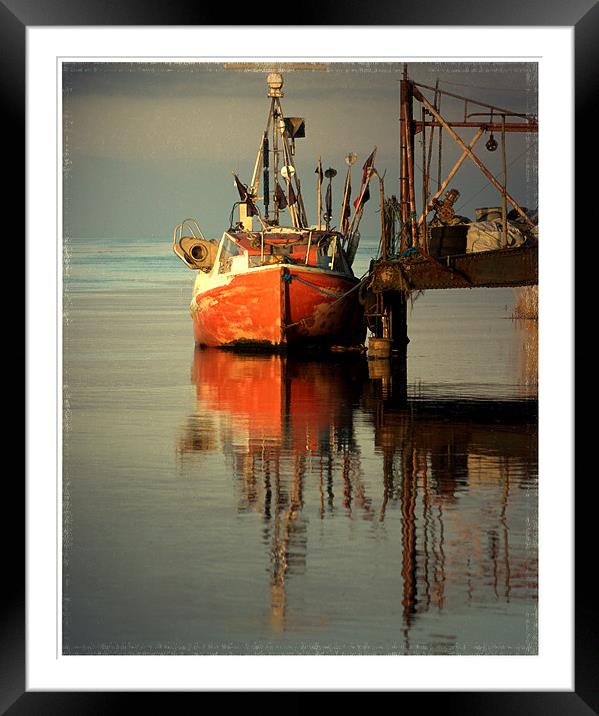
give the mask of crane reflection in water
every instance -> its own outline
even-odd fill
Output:
[[[301,580],[310,564],[309,525],[315,519],[321,521],[325,535],[328,520],[358,520],[369,525],[373,537],[369,548],[376,549],[377,540],[396,540],[396,560],[387,567],[399,575],[400,592],[393,597],[401,607],[401,626],[405,652],[410,652],[410,631],[418,615],[485,602],[536,601],[537,581],[535,526],[521,509],[512,509],[522,492],[529,491],[536,516],[537,403],[531,400],[431,399],[408,396],[405,372],[393,370],[388,362],[350,359],[304,360],[278,355],[241,355],[222,351],[196,349],[192,369],[197,398],[196,410],[181,431],[177,447],[180,462],[189,471],[205,451],[224,453],[234,485],[238,513],[253,513],[260,522],[270,583],[269,624],[273,634],[294,628],[288,593],[289,580]]]

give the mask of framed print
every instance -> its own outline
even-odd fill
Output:
[[[129,4],[110,17],[91,3],[84,8],[2,9],[12,62],[5,85],[18,137],[27,126],[27,349],[26,602],[26,625],[9,606],[5,661],[10,667],[5,707],[9,713],[117,707],[120,691],[402,691],[444,698],[461,711],[594,710],[592,618],[578,591],[573,633],[573,154],[572,71],[576,65],[576,111],[588,102],[578,76],[593,63],[595,7],[536,27],[522,8],[515,25],[494,7],[462,26],[396,25],[393,13],[321,25],[307,12],[305,25],[216,25],[170,7],[169,19]],[[538,252],[540,280],[536,279],[539,226],[552,249]],[[538,315],[521,317],[527,298]],[[560,220],[542,222],[558,206]]]

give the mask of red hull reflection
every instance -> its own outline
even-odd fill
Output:
[[[536,405],[535,401],[465,400],[405,400],[405,391],[395,400],[393,370],[379,371],[365,361],[298,361],[279,355],[242,355],[211,349],[196,349],[192,371],[198,405],[177,445],[181,460],[198,459],[197,473],[188,463],[185,472],[201,478],[212,453],[223,454],[234,489],[238,513],[261,519],[261,536],[269,559],[270,591],[269,627],[276,632],[304,627],[288,596],[290,581],[307,571],[308,535],[329,549],[340,519],[368,525],[375,543],[395,535],[397,550],[394,563],[388,566],[401,579],[401,594],[397,594],[406,654],[410,651],[410,628],[421,613],[467,606],[477,601],[493,603],[536,599],[536,561],[523,536],[528,528],[519,498],[536,479]],[[316,530],[313,519],[323,523]],[[442,646],[451,652],[451,642]]]

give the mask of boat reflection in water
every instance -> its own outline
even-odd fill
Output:
[[[254,514],[259,521],[270,580],[269,622],[272,635],[320,625],[324,633],[352,617],[356,644],[360,641],[360,615],[367,615],[367,633],[376,641],[376,618],[385,619],[387,604],[395,622],[388,625],[401,652],[455,653],[460,636],[451,627],[442,635],[409,641],[414,622],[427,614],[459,614],[471,607],[508,609],[513,603],[535,604],[537,584],[536,545],[536,401],[407,399],[405,375],[391,373],[388,362],[357,360],[306,361],[278,355],[245,356],[216,350],[196,349],[192,373],[197,392],[197,408],[180,434],[178,450],[182,470],[201,470],[202,454],[221,452],[234,482],[238,514]],[[317,593],[339,581],[349,612]],[[536,625],[529,625],[519,653],[536,648]],[[306,580],[296,604],[289,592],[290,581]],[[348,535],[342,524],[353,523]]]

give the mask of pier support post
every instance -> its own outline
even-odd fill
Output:
[[[378,306],[374,331],[376,338],[391,339],[391,357],[384,359],[374,359],[369,362],[369,373],[372,379],[381,379],[381,392],[380,396],[386,404],[398,406],[404,405],[407,399],[407,347],[409,340],[407,334],[407,303],[403,292],[390,292],[383,294],[373,294],[371,298],[373,307]]]
[[[385,295],[385,305],[389,320],[389,337],[393,342],[392,347],[393,351],[405,356],[409,340],[407,332],[407,302],[403,293],[399,292],[390,292]]]
[[[391,355],[387,358],[383,358],[373,355],[371,361],[369,349],[369,377],[382,380],[382,396],[384,400],[397,405],[403,404],[407,398],[407,347],[409,340],[407,333],[407,295],[402,291],[367,291],[364,302],[364,312],[368,326],[376,339],[391,339]]]

